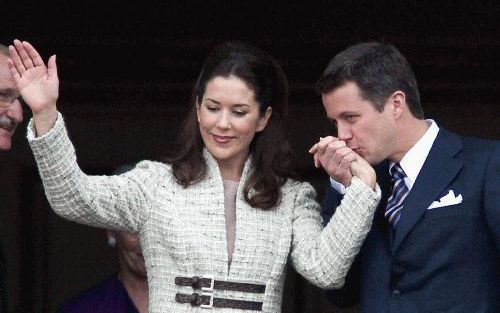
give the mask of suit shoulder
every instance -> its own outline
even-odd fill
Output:
[[[463,145],[462,156],[470,162],[486,162],[488,163],[492,161],[498,162],[500,158],[500,141],[496,140],[476,138],[474,137],[461,137]]]
[[[461,136],[462,141],[464,146],[464,149],[471,151],[486,152],[491,152],[498,151],[499,148],[500,150],[500,141],[496,140],[488,139],[477,138],[475,137]]]

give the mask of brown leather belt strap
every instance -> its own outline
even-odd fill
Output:
[[[246,283],[232,282],[216,280],[210,278],[194,276],[195,277],[175,277],[175,284],[181,286],[190,286],[195,289],[200,289],[204,291],[219,290],[225,290],[245,292],[254,293],[264,293],[266,286],[257,284]]]
[[[257,311],[261,311],[263,303],[261,302],[248,301],[228,299],[222,298],[215,298],[212,293],[201,293],[185,294],[177,293],[175,298],[176,302],[181,303],[188,303],[194,306],[198,306],[202,308],[210,309],[214,307],[219,308],[229,308],[236,309]]]

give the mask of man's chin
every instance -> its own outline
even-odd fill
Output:
[[[372,166],[375,166],[381,163],[383,161],[372,157],[369,155],[363,154],[365,155],[360,155],[362,158]]]

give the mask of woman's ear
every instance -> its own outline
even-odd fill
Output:
[[[263,116],[261,116],[258,122],[257,128],[257,132],[264,130],[272,114],[272,108],[269,106],[268,106]]]

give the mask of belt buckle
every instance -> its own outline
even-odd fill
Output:
[[[201,296],[208,296],[210,300],[209,303],[210,304],[200,304],[200,308],[207,309],[211,309],[213,308],[214,294],[209,292],[205,292],[201,293]],[[212,281],[213,283],[213,280]]]
[[[210,286],[208,287],[202,287],[201,290],[207,292],[213,292],[214,288],[214,276],[212,275],[208,275],[210,276],[205,276],[202,278],[210,279]]]

